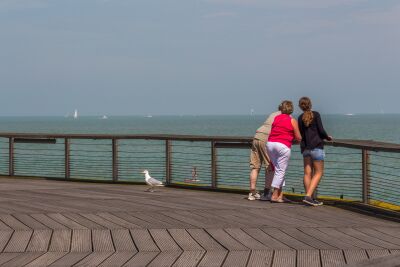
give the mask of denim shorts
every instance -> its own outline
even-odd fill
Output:
[[[325,154],[324,150],[319,148],[316,148],[311,150],[309,149],[305,149],[303,153],[303,157],[310,157],[313,159],[311,160],[319,161],[323,161],[325,158]]]

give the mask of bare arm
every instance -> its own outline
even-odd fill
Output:
[[[299,143],[302,139],[298,124],[298,122],[294,119],[292,117],[291,122],[294,129],[294,141],[297,143]]]

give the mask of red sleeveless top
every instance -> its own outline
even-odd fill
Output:
[[[291,116],[287,114],[283,114],[276,116],[272,124],[271,132],[268,139],[268,142],[277,142],[281,143],[285,145],[289,148],[291,148],[293,140],[294,140],[294,130],[293,126],[291,122]]]

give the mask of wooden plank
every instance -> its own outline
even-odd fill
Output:
[[[203,229],[186,229],[187,231],[199,245],[203,248],[208,251],[222,251],[226,250],[223,246],[214,239]]]
[[[380,247],[373,245],[367,242],[363,242],[363,241],[346,234],[334,228],[318,228],[318,230],[325,233],[334,238],[338,238],[342,240],[344,242],[352,244],[352,245],[362,249],[379,249]]]
[[[400,229],[397,227],[375,227],[376,230],[385,234],[396,237],[396,238],[400,238]]]
[[[98,213],[97,215],[107,220],[114,222],[114,223],[126,228],[132,229],[135,228],[144,228],[141,226],[125,220],[110,213],[106,213],[104,212],[102,213]]]
[[[200,262],[198,266],[199,267],[218,267],[222,266],[228,252],[224,250],[211,250],[206,252],[204,256]]]
[[[48,252],[44,254],[31,262],[28,264],[24,266],[28,267],[47,266],[58,260],[67,254],[67,252]]]
[[[238,241],[242,244],[243,244],[248,248],[252,250],[264,250],[269,248],[265,246],[257,240],[253,238],[247,234],[241,229],[237,228],[228,228],[224,230],[232,237]]]
[[[167,225],[168,228],[174,227],[175,228],[187,228],[192,227],[192,225],[182,222],[171,217],[165,215],[158,212],[146,212],[146,216],[147,215],[149,219],[152,218],[152,221],[163,222],[161,223]]]
[[[328,244],[330,243],[323,242],[311,236],[306,234],[295,228],[282,228],[280,230],[294,238],[314,248],[319,249],[338,249],[335,247]]]
[[[29,215],[31,216],[36,220],[47,227],[48,228],[55,230],[58,229],[67,229],[67,227],[60,223],[52,219],[44,214],[33,214]]]
[[[161,251],[153,260],[148,266],[149,267],[169,267],[173,265],[174,263],[178,258],[181,255],[182,251],[170,250],[168,251]]]
[[[111,230],[112,237],[116,252],[137,252],[137,250],[132,239],[128,229],[113,229],[115,230]]]
[[[12,235],[10,240],[6,247],[5,246],[4,252],[24,252],[30,240],[33,231],[14,231],[13,235]]]
[[[100,264],[99,266],[104,267],[118,266],[122,266],[132,258],[137,252],[129,252],[126,251],[122,252],[116,252]]]
[[[344,256],[343,251],[339,250],[321,250],[320,253],[321,253],[321,257],[322,267],[334,267],[344,265],[346,264]]]
[[[140,267],[147,266],[159,253],[160,252],[143,251],[139,251],[138,253],[126,263],[122,266],[127,267]]]
[[[20,253],[0,253],[0,265],[2,265],[6,263],[16,257],[22,254]],[[4,266],[6,266],[5,264]]]
[[[34,230],[48,230],[49,228],[39,222],[32,217],[26,214],[14,214],[13,216],[18,220],[30,228]]]
[[[245,267],[247,263],[250,253],[250,251],[229,251],[225,259],[224,264],[221,266],[228,267],[234,266],[237,267],[241,267],[241,266]]]
[[[348,249],[350,250],[355,249],[359,249],[357,246],[353,245],[351,241],[346,241],[340,238],[338,238],[332,235],[329,235],[325,233],[320,231],[316,228],[308,228],[301,227],[299,230],[324,242],[329,244],[337,249]]]
[[[314,248],[298,240],[276,228],[263,228],[262,230],[269,235],[290,247],[294,249],[301,250],[310,250],[314,249]]]
[[[12,216],[8,214],[4,214],[0,215],[0,220],[1,220],[11,228],[14,230],[19,231],[30,231],[31,229],[27,226]]]
[[[49,245],[52,233],[52,231],[50,230],[34,230],[30,241],[26,250],[26,251],[31,252],[47,252],[48,250]]]
[[[135,217],[143,221],[146,221],[147,223],[147,228],[167,228],[173,226],[165,222],[156,220],[152,217],[145,213],[141,212],[133,212],[128,214],[131,215],[129,216]]]
[[[181,249],[178,245],[173,239],[166,229],[149,229],[149,231],[155,242],[162,252],[163,251],[181,251]]]
[[[368,256],[365,250],[343,250],[345,257],[347,263],[350,264],[356,263],[368,259]]]
[[[149,227],[149,223],[148,222],[137,218],[126,213],[118,212],[120,213],[112,213],[116,216],[120,218],[136,225],[140,226],[140,228],[147,228]],[[138,227],[134,227],[132,228],[136,228]]]
[[[155,243],[154,242],[149,232],[145,229],[130,229],[130,232],[134,242],[139,251],[159,251],[159,249]]]
[[[296,251],[292,250],[276,250],[274,254],[273,262],[272,267],[295,267],[296,265]]]
[[[320,257],[319,250],[298,250],[297,253],[297,267],[321,267],[321,262]]]
[[[65,230],[54,230],[51,239],[49,250],[51,252],[68,252],[70,251],[71,243],[72,232],[71,230],[67,230],[63,229]]]
[[[94,214],[89,214],[81,213],[78,215],[80,215],[96,223],[97,224],[102,226],[108,229],[118,229],[122,228],[121,226],[105,219],[101,217]]]
[[[371,259],[359,262],[360,263],[352,264],[348,265],[348,267],[373,267],[377,266],[382,267],[398,267],[399,265],[400,260],[400,256],[395,254],[392,254],[388,256]]]
[[[4,223],[0,220],[0,231],[11,231],[12,233],[13,229],[6,224]]]
[[[382,240],[372,236],[370,236],[354,229],[352,228],[339,228],[338,230],[348,235],[371,244],[374,244],[377,248],[396,249],[400,247],[396,245]]]
[[[263,250],[259,251],[255,250],[252,250],[251,253],[247,266],[248,267],[250,267],[271,266],[272,262],[273,255],[273,251],[271,250]]]
[[[391,243],[395,245],[400,249],[400,238],[397,238],[392,235],[389,235],[385,233],[381,232],[378,231],[372,228],[357,228],[356,230],[361,232],[369,236],[385,241]],[[400,231],[400,228],[397,230]]]
[[[167,212],[163,211],[162,213],[166,215],[174,218],[177,220],[179,220],[191,225],[192,225],[198,228],[206,228],[208,225],[199,220],[198,221],[195,217],[197,216],[190,215],[192,216],[188,216],[184,214],[179,213],[176,211],[172,211],[174,212],[169,211]]]
[[[0,252],[2,252],[6,246],[8,244],[13,233],[13,231],[0,231]]]
[[[63,257],[50,265],[48,266],[57,267],[72,266],[83,259],[89,255],[89,252],[73,252],[67,254]]]
[[[96,266],[100,264],[114,253],[112,252],[93,252],[83,259],[74,265],[75,266]]]
[[[89,229],[104,229],[106,228],[102,226],[82,216],[78,214],[72,213],[67,213],[62,215],[64,215],[64,216],[69,218],[69,219],[73,220],[81,225],[82,225]]]
[[[87,229],[75,229],[72,231],[71,252],[92,252],[92,248],[91,231]]]
[[[237,251],[239,250],[244,251],[249,249],[242,244],[237,241],[222,229],[207,229],[206,231],[217,241],[227,249],[231,251]]]
[[[16,257],[12,259],[6,263],[6,266],[13,267],[20,267],[25,265],[33,261],[45,253],[41,252],[28,252],[26,253],[22,253]]]
[[[111,235],[110,230],[107,230],[96,229],[92,230],[92,237],[93,251],[96,252],[113,252],[115,251]]]
[[[387,256],[391,253],[388,250],[384,249],[373,249],[371,250],[367,250],[368,257],[371,259]]]
[[[70,229],[88,229],[88,228],[80,224],[79,224],[73,220],[70,219],[61,214],[57,213],[53,213],[49,214],[46,214],[47,216],[63,225],[64,225]]]
[[[168,231],[172,237],[182,250],[187,251],[200,251],[204,250],[190,235],[185,229],[169,229]]]
[[[256,228],[251,228],[249,229],[243,229],[244,233],[245,232],[255,239],[259,241],[266,247],[268,247],[268,249],[288,250],[292,249],[292,248],[267,234],[260,229]]]
[[[203,251],[183,251],[183,252],[173,265],[175,267],[196,267],[202,258],[202,257],[205,252]]]

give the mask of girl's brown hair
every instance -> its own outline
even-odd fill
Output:
[[[287,100],[286,100],[282,102],[280,106],[282,108],[280,109],[282,114],[290,114],[288,115],[292,114],[294,109],[293,110],[293,105],[291,101]]]
[[[312,104],[310,98],[306,97],[302,97],[299,101],[299,106],[304,113],[302,119],[302,120],[307,128],[312,122],[314,117],[314,115],[311,109],[312,108]]]

